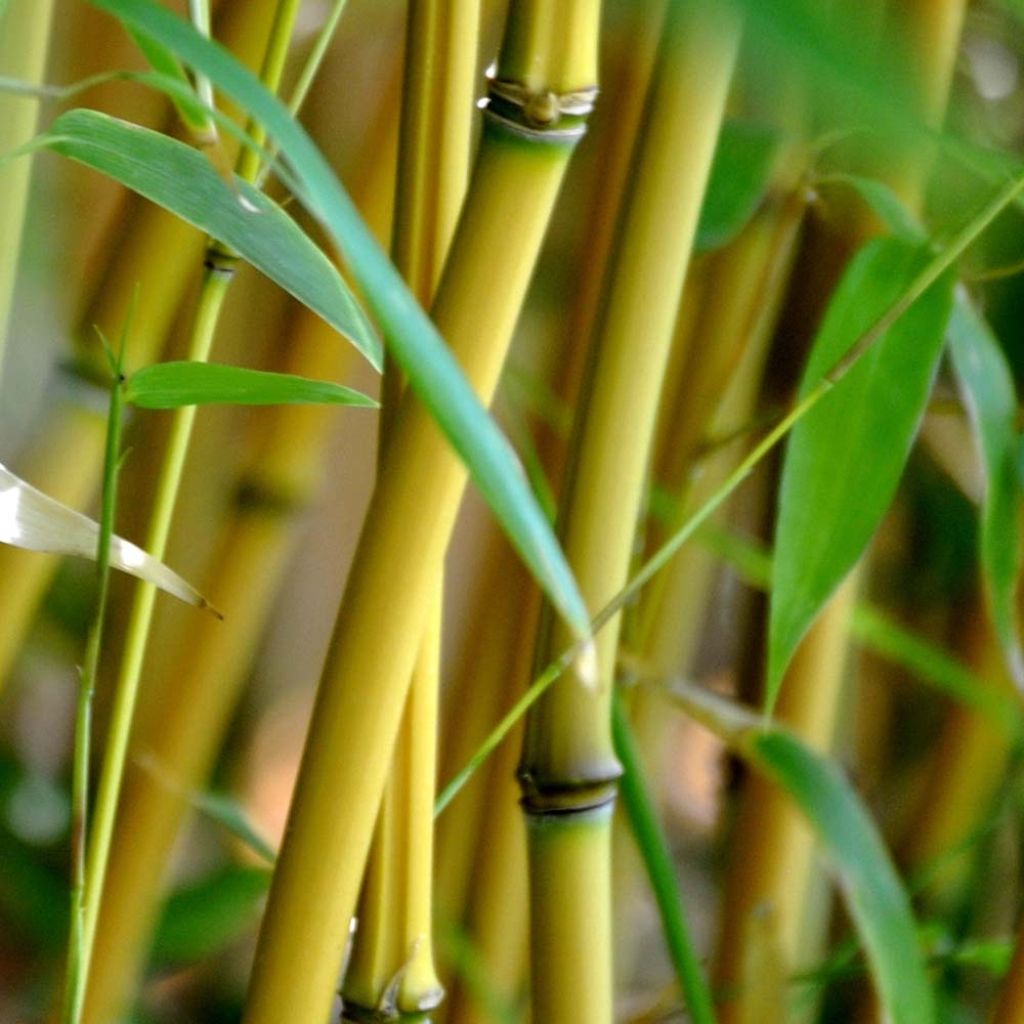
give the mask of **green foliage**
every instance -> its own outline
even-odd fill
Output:
[[[896,1024],[929,1024],[936,1019],[934,1001],[908,895],[866,808],[837,765],[815,752],[794,735],[733,703],[691,686],[677,683],[669,692],[673,700],[732,747],[750,765],[784,790],[793,800],[823,846],[867,956],[885,1018]]]
[[[333,382],[313,380],[295,375],[262,371],[222,364],[191,361],[157,363],[132,374],[126,385],[125,400],[141,409],[173,409],[181,406],[219,403],[253,405],[300,404],[330,404],[372,408],[379,407],[376,401],[355,390]]]
[[[269,886],[270,874],[266,869],[230,865],[193,885],[175,892],[169,897],[161,916],[153,946],[153,956],[158,962],[180,964],[193,962],[215,954],[240,936],[255,923],[258,911]]]
[[[329,260],[282,209],[258,191],[236,177],[233,191],[204,156],[191,147],[161,134],[95,111],[78,109],[60,116],[44,136],[46,147],[105,174],[210,234],[279,284],[351,340],[378,370],[381,364],[380,344],[364,313]]]
[[[949,326],[949,351],[982,456],[985,478],[980,519],[980,559],[992,617],[1010,672],[1018,686],[1024,687],[1024,655],[1021,650],[1017,604],[1017,588],[1021,567],[1020,518],[1021,482],[1017,471],[1016,392],[1009,364],[990,328],[971,304],[965,292],[958,293]]]
[[[931,286],[794,428],[786,452],[781,482],[772,587],[766,705],[773,708],[786,667],[799,642],[824,605],[861,556],[892,500],[927,401],[939,358],[952,300],[953,277],[948,273]],[[833,297],[812,350],[800,388],[801,397],[811,393],[933,259],[929,251],[889,237],[868,244],[851,263]]]
[[[756,211],[769,189],[781,141],[779,133],[767,125],[730,120],[724,123],[718,142],[698,225],[695,247],[700,252],[724,247],[737,236]]]

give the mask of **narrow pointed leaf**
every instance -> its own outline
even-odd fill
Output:
[[[179,964],[190,963],[214,955],[239,938],[257,921],[259,908],[269,888],[271,873],[265,869],[230,865],[195,883],[172,894],[163,908],[153,945],[153,956],[158,962]]]
[[[845,185],[854,190],[864,202],[886,226],[892,234],[909,242],[923,242],[927,236],[920,223],[891,187],[885,182],[865,176],[846,173],[837,173],[827,176],[826,183],[836,183]]]
[[[980,528],[980,560],[992,618],[1009,670],[1018,687],[1024,687],[1024,665],[1017,608],[1017,586],[1021,568],[1020,513],[1021,486],[1017,468],[1018,441],[1015,427],[1017,398],[1010,366],[992,330],[971,304],[965,292],[959,290],[947,333],[952,364],[974,429],[984,469],[984,484]]]
[[[369,321],[335,267],[281,207],[254,188],[236,177],[234,191],[202,153],[175,139],[92,110],[76,109],[59,116],[44,137],[46,147],[108,176],[218,239],[347,336],[378,370],[381,365],[380,343]]]
[[[706,251],[723,247],[735,238],[754,214],[768,191],[781,141],[779,133],[771,127],[750,122],[726,121],[720,133],[699,220],[695,245],[697,251]]]
[[[796,424],[789,439],[783,466],[773,567],[766,706],[773,708],[783,675],[797,645],[823,607],[860,558],[892,500],[922,416],[936,370],[952,300],[953,276],[948,272],[932,285],[814,408]],[[802,396],[809,392],[932,260],[929,250],[892,237],[869,242],[850,264],[830,304],[812,350],[800,389]]]
[[[276,862],[277,853],[253,822],[243,806],[234,798],[225,794],[212,792],[191,793],[188,800],[198,811],[220,825],[257,855],[272,865]]]
[[[893,1024],[931,1024],[937,1017],[910,899],[870,816],[842,771],[832,762],[818,754],[789,731],[769,724],[739,705],[679,681],[668,692],[686,711],[728,743],[740,756],[789,795],[821,842],[865,952],[885,1019]]]
[[[99,527],[95,521],[42,493],[0,464],[0,542],[28,550],[76,556],[92,560],[96,557]],[[200,607],[207,607],[206,600],[176,573],[132,543],[115,535],[111,544],[110,564],[121,571],[146,581],[187,603]]]
[[[280,150],[281,159],[296,181],[298,197],[321,222],[346,259],[399,366],[467,467],[483,495],[550,600],[579,635],[589,631],[589,615],[561,549],[510,445],[479,401],[444,342],[358,214],[346,192],[307,133],[247,69],[217,44],[205,39],[187,23],[151,0],[93,0],[94,5],[113,14],[128,27],[152,36],[195,70],[208,76],[213,84],[261,123]]]
[[[127,381],[125,401],[138,407],[149,409],[173,409],[188,405],[213,404],[270,405],[285,404],[331,404],[371,408],[379,407],[375,400],[355,390],[333,382],[311,379],[295,375],[262,371],[221,364],[189,361],[155,363],[138,371]]]

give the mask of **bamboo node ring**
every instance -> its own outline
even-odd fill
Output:
[[[488,83],[488,94],[484,108],[486,115],[518,134],[537,139],[578,139],[586,132],[585,118],[592,111],[598,91],[595,86],[560,94],[550,90],[535,92],[520,82],[492,77]],[[564,123],[562,118],[572,118],[571,123]]]

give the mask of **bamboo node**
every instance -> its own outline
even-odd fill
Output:
[[[560,94],[550,90],[534,92],[521,83],[513,80],[490,77],[488,85],[488,94],[484,107],[485,115],[517,134],[533,139],[554,140],[577,140],[586,132],[586,118],[592,110],[598,93],[597,87],[589,87]],[[572,119],[565,123],[564,118]]]

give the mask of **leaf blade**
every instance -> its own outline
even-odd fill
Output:
[[[739,704],[678,680],[666,695],[725,742],[757,770],[783,789],[793,800],[819,838],[848,905],[855,926],[865,950],[886,1019],[896,1024],[932,1024],[936,1018],[935,1000],[927,978],[925,958],[908,895],[876,827],[859,796],[836,764],[819,754],[788,730],[768,723]]]
[[[351,340],[378,371],[382,365],[381,346],[374,330],[335,267],[281,207],[236,176],[234,192],[208,160],[194,148],[162,134],[92,110],[77,109],[59,116],[44,136],[46,147],[108,176],[223,242]]]
[[[944,329],[952,300],[952,275],[948,272],[938,279],[792,430],[784,459],[773,565],[766,708],[773,708],[785,669],[798,644],[822,608],[862,555],[891,501],[922,416],[940,356]],[[805,370],[800,393],[807,395],[845,354],[859,336],[932,259],[928,250],[893,237],[870,242],[852,261],[832,299]]]
[[[153,410],[173,409],[189,405],[213,404],[272,405],[287,404],[330,404],[366,408],[378,408],[379,403],[358,391],[334,382],[312,379],[291,374],[270,372],[223,364],[192,361],[168,361],[144,367],[131,376],[126,385],[125,400],[137,407]]]
[[[768,191],[781,142],[779,132],[767,125],[727,119],[720,133],[700,214],[695,242],[696,252],[705,252],[725,246],[737,236],[756,211]]]
[[[1017,465],[1018,440],[1015,427],[1017,400],[1012,371],[995,336],[961,289],[957,295],[948,329],[948,343],[951,360],[975,434],[985,472],[985,482],[980,514],[979,548],[986,595],[995,628],[1010,673],[1018,687],[1024,687],[1024,653],[1021,648],[1017,602],[1017,590],[1022,558],[1018,509],[1022,490]]]
[[[93,520],[37,490],[5,467],[0,464],[0,542],[27,550],[75,556],[95,561],[100,526]],[[209,607],[205,599],[180,576],[137,546],[116,535],[111,539],[110,564],[121,571],[146,581],[186,603],[199,607]]]

